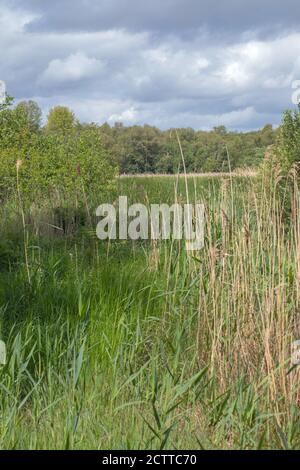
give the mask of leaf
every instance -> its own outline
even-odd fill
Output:
[[[0,365],[5,365],[6,363],[6,346],[4,342],[2,341],[0,341]]]
[[[83,363],[85,347],[85,341],[80,348],[78,355],[75,362],[74,377],[74,387],[76,388],[79,378]]]
[[[184,394],[188,392],[191,388],[197,385],[197,384],[208,370],[208,366],[206,366],[186,382],[176,387],[177,391],[174,398],[173,398],[172,402],[176,401],[179,398]]]

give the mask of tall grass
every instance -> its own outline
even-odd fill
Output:
[[[188,178],[189,199],[204,202],[206,210],[205,247],[199,253],[188,254],[182,242],[116,242],[109,245],[95,240],[90,230],[64,236],[46,235],[31,227],[29,217],[26,226],[26,254],[24,250],[23,224],[14,205],[3,208],[0,249],[0,294],[1,338],[7,342],[8,363],[0,369],[0,448],[76,449],[85,448],[108,449],[211,449],[300,448],[299,407],[299,370],[290,366],[291,343],[299,338],[300,222],[296,195],[291,200],[292,216],[284,219],[281,204],[255,177],[245,176],[233,179]],[[169,202],[186,200],[186,187],[182,178],[126,178],[119,181],[119,193],[129,195],[132,202]]]

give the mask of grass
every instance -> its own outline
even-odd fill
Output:
[[[8,363],[0,369],[0,448],[5,449],[247,449],[300,449],[299,392],[299,369],[290,367],[291,343],[299,337],[299,257],[300,223],[295,201],[291,201],[294,210],[290,218],[283,219],[281,206],[259,181],[251,175],[233,178],[188,178],[190,197],[204,202],[206,209],[205,249],[189,256],[181,242],[114,242],[109,244],[95,240],[92,229],[65,236],[47,236],[34,230],[27,213],[25,231],[19,206],[2,207],[0,249],[0,302],[1,338],[7,343]],[[118,194],[129,195],[130,202],[174,202],[174,191],[179,201],[185,201],[185,179],[152,177],[119,179]]]
[[[206,179],[210,178],[231,177],[253,177],[257,176],[257,170],[249,168],[243,169],[237,169],[232,172],[216,172],[194,173],[183,173],[179,174],[179,178],[183,178],[186,177],[195,179],[202,178]],[[128,179],[137,178],[169,178],[174,179],[174,175],[169,173],[150,173],[134,174],[134,175],[126,173],[127,174],[121,174],[119,178],[130,178]]]

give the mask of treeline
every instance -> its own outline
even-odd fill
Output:
[[[125,127],[121,124],[116,124],[111,128],[107,123],[98,128],[104,144],[111,154],[121,173],[176,173],[183,170],[182,156],[180,150],[181,146],[187,172],[221,172],[229,170],[229,166],[233,169],[247,167],[256,167],[262,162],[267,148],[275,142],[278,131],[273,129],[271,124],[258,131],[244,133],[230,132],[223,126],[217,127],[210,131],[196,131],[190,128],[174,129],[163,131],[149,125]]]
[[[105,170],[110,176],[114,168],[121,174],[154,173],[175,173],[183,171],[182,153],[184,155],[186,172],[224,172],[238,168],[258,166],[264,157],[267,147],[275,142],[278,132],[269,124],[258,131],[242,133],[229,131],[223,126],[216,127],[211,131],[196,131],[190,128],[174,129],[162,131],[155,127],[147,125],[126,127],[121,123],[110,125],[83,124],[78,121],[72,111],[65,107],[57,106],[50,111],[46,124],[42,126],[42,112],[34,101],[23,102],[14,107],[11,98],[7,97],[6,103],[0,105],[0,175],[2,179],[0,183],[0,192],[4,184],[3,176],[7,183],[12,170],[11,163],[17,158],[26,164],[29,172],[43,174],[42,180],[45,187],[56,179],[60,179],[62,187],[68,187],[78,180],[77,173],[103,176]],[[91,185],[91,181],[86,182]]]

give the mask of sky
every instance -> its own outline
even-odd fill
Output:
[[[0,0],[0,79],[5,81],[8,93],[15,97],[16,101],[33,99],[41,106],[45,117],[53,105],[68,105],[82,122],[113,123],[122,121],[124,125],[149,124],[164,129],[172,127],[189,127],[205,130],[223,124],[229,129],[242,131],[261,128],[267,123],[279,125],[283,109],[292,108],[293,81],[300,79],[300,0],[150,0]]]

